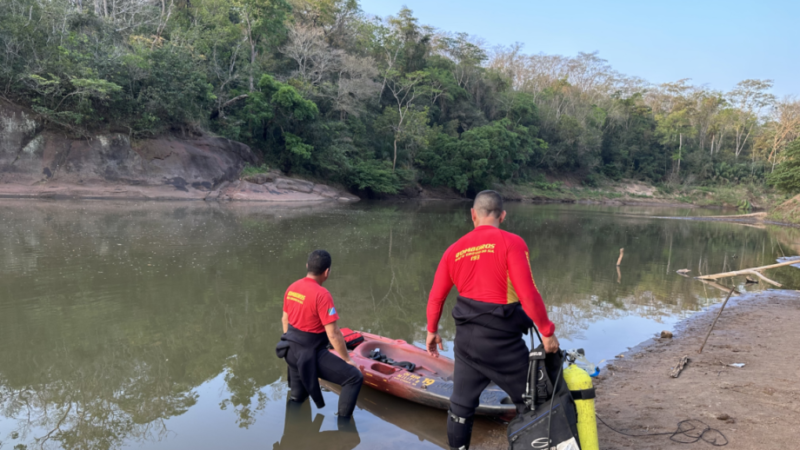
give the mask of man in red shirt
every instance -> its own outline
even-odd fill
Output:
[[[476,196],[471,213],[475,229],[450,246],[444,254],[436,272],[427,307],[427,346],[429,354],[438,357],[437,346],[443,349],[438,327],[444,303],[451,289],[455,284],[459,295],[452,314],[456,322],[454,386],[448,418],[448,438],[451,449],[469,449],[473,418],[481,393],[492,381],[507,393],[515,404],[522,405],[526,382],[528,363],[528,349],[521,336],[535,323],[543,337],[545,352],[552,353],[558,351],[559,343],[554,334],[555,326],[549,319],[541,297],[532,278],[528,247],[520,236],[498,229],[506,216],[501,195],[494,191],[482,191]]]
[[[343,336],[337,324],[339,317],[329,291],[321,286],[330,275],[331,255],[326,250],[316,250],[308,256],[307,276],[291,284],[285,293],[282,322],[284,334],[276,350],[279,357],[285,358],[289,368],[290,401],[304,402],[310,395],[319,409],[325,405],[319,384],[319,378],[341,385],[342,389],[339,398],[338,415],[340,419],[347,419],[352,415],[363,380],[363,375],[349,357]],[[330,342],[339,357],[332,354],[327,347]]]

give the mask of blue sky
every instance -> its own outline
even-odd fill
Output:
[[[568,55],[596,51],[618,71],[656,83],[692,78],[692,83],[724,91],[730,90],[737,82],[748,78],[771,79],[775,81],[773,93],[780,97],[789,94],[800,94],[800,0],[723,1],[717,0],[645,0],[633,1],[611,0],[600,1],[572,0],[552,1],[530,0],[361,0],[362,9],[367,13],[383,17],[396,13],[404,5],[412,9],[421,22],[446,31],[463,32],[484,38],[490,46],[523,43],[526,52]]]

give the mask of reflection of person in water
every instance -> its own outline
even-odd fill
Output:
[[[328,450],[352,450],[361,443],[354,419],[337,419],[337,430],[320,431],[325,416],[317,414],[312,422],[312,412],[310,402],[297,403],[299,402],[287,401],[284,431],[281,440],[273,445],[273,450],[323,449]]]

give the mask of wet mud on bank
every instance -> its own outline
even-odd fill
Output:
[[[800,293],[796,291],[766,291],[733,298],[720,317],[702,353],[697,353],[720,306],[716,305],[688,319],[679,326],[673,339],[654,339],[644,343],[611,362],[597,382],[597,414],[610,425],[629,434],[644,434],[674,431],[681,420],[698,419],[723,434],[709,432],[704,436],[720,445],[727,439],[726,449],[794,448],[800,433],[800,384],[797,379],[800,356]],[[634,438],[621,435],[598,422],[601,449],[618,449],[713,448],[709,443],[699,442],[689,446],[671,441],[668,436]],[[691,360],[678,378],[671,378],[668,373],[684,354]],[[729,365],[743,363],[745,367],[737,368]]]

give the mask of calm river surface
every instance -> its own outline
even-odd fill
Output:
[[[285,363],[275,357],[274,347],[280,335],[282,295],[289,284],[303,275],[307,252],[323,247],[333,254],[332,276],[326,286],[332,292],[341,318],[341,325],[422,344],[425,334],[425,304],[435,268],[446,247],[471,228],[467,203],[326,205],[278,208],[267,205],[212,205],[188,203],[46,202],[0,201],[0,449],[49,448],[86,449],[291,449],[314,448],[371,449],[440,448],[446,446],[445,414],[379,394],[365,386],[355,415],[356,433],[337,430],[335,392],[325,392],[327,406],[320,410],[309,405],[286,416]],[[799,230],[658,218],[654,216],[719,214],[715,211],[654,208],[511,204],[505,229],[521,235],[530,244],[532,270],[564,348],[584,347],[590,360],[610,359],[698,310],[723,299],[722,291],[675,273],[687,267],[692,275],[770,264],[779,257],[797,255],[800,244]],[[800,284],[796,268],[771,270],[770,276],[795,290]],[[502,428],[487,421],[476,424],[476,440],[502,437]],[[452,294],[443,319],[442,332],[452,356],[453,321],[448,312],[455,299]],[[614,265],[622,246],[626,254],[619,272]],[[740,286],[741,290],[765,289],[763,285]]]

